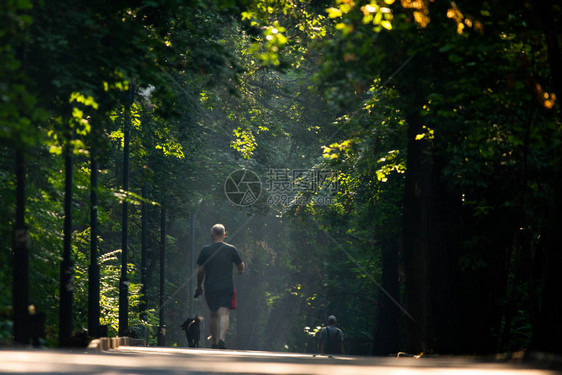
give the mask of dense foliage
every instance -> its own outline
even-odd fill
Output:
[[[119,282],[122,254],[122,203],[128,203],[130,333],[155,344],[160,312],[163,307],[168,345],[187,345],[179,326],[190,313],[206,314],[203,301],[192,299],[193,259],[208,240],[209,227],[222,221],[247,264],[247,273],[236,279],[239,301],[228,339],[233,348],[315,352],[315,334],[328,315],[335,314],[344,333],[347,353],[384,355],[397,352],[486,353],[524,349],[560,352],[561,319],[555,308],[560,287],[562,191],[560,104],[560,5],[548,0],[541,2],[407,0],[179,1],[170,0],[102,1],[42,1],[20,0],[0,4],[0,215],[0,341],[12,340],[14,264],[12,236],[20,227],[16,221],[18,160],[25,160],[25,223],[29,229],[29,303],[46,317],[46,345],[58,345],[59,277],[64,238],[65,161],[73,159],[72,256],[74,263],[73,329],[87,331],[90,226],[91,158],[99,162],[98,201],[101,322],[112,336],[119,331]],[[242,169],[256,174],[261,180],[259,196],[236,205],[228,191]],[[165,294],[160,305],[160,214],[167,212]],[[142,206],[148,225],[146,268],[141,269]],[[124,149],[129,149],[129,189],[123,190]],[[141,273],[146,271],[145,294],[141,292]],[[138,316],[145,300],[148,319]]]

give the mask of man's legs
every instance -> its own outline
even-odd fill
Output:
[[[229,327],[229,317],[230,309],[226,307],[220,307],[218,310],[218,337],[223,343],[224,344],[226,333]]]
[[[229,317],[231,306],[229,305],[233,299],[233,295],[231,291],[221,291],[217,292],[207,292],[206,295],[207,303],[210,309],[210,330],[212,335],[213,341],[212,343],[214,348],[218,347],[221,348],[225,348],[224,344],[226,333],[229,327]],[[212,308],[217,308],[217,310],[213,312]]]
[[[210,311],[210,328],[213,340],[213,344],[218,345],[220,340],[224,344],[226,333],[229,327],[229,317],[230,309],[227,307],[221,307],[216,311]]]
[[[210,311],[210,329],[212,337],[213,343],[212,341],[213,346],[218,344],[218,336],[219,316],[217,311]]]

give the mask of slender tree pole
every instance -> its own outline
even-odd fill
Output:
[[[141,297],[139,309],[140,319],[146,322],[147,318],[146,311],[148,305],[147,290],[147,228],[148,224],[147,209],[146,198],[147,200],[147,183],[145,182],[142,188],[142,196],[143,200],[141,208],[141,293]]]
[[[122,244],[121,267],[120,285],[119,292],[119,336],[128,336],[128,290],[129,284],[127,268],[128,260],[128,203],[126,199],[124,199],[122,209]],[[123,171],[123,189],[126,194],[129,188],[129,143],[130,131],[129,122],[130,118],[129,109],[129,105],[126,105],[124,111],[124,148]]]
[[[64,224],[63,253],[63,258],[60,269],[60,299],[59,322],[59,346],[64,347],[69,345],[72,334],[73,321],[72,317],[73,303],[73,273],[74,264],[71,258],[72,242],[72,205],[73,183],[73,169],[72,130],[69,128],[69,134],[65,148],[65,177]]]
[[[13,290],[14,324],[13,329],[14,337],[14,341],[19,344],[27,344],[29,340],[29,334],[26,333],[26,319],[28,316],[29,280],[28,275],[28,242],[27,227],[25,224],[25,163],[21,149],[16,149],[16,220],[13,229],[13,273]]]
[[[165,209],[162,205],[161,212],[161,229],[160,252],[160,285],[159,308],[159,319],[158,342],[158,346],[165,346],[165,336],[166,332],[165,319],[164,309],[165,297],[165,258],[166,236],[166,214]]]
[[[555,165],[552,172],[553,178],[553,195],[547,215],[548,220],[544,237],[541,241],[545,243],[545,250],[541,257],[545,259],[544,267],[541,266],[539,279],[542,285],[542,291],[536,300],[541,299],[535,303],[538,311],[533,312],[535,324],[533,326],[533,337],[531,345],[532,350],[562,353],[562,344],[559,339],[562,332],[562,318],[559,310],[560,296],[560,285],[562,285],[562,276],[559,266],[562,261],[562,254],[560,250],[560,244],[562,240],[562,233],[560,229],[562,225],[562,199],[559,192],[562,187],[562,148],[558,146],[555,156]],[[540,23],[545,37],[552,80],[552,85],[557,96],[562,97],[562,73],[559,66],[562,62],[562,52],[560,48],[560,42],[556,28],[556,13],[554,9],[555,1],[547,0],[541,0],[532,5],[537,7],[540,14]],[[556,99],[557,105],[560,109],[560,100]]]
[[[196,269],[195,271],[195,210],[192,210],[191,215],[191,255],[191,259],[190,266],[191,270],[190,275],[191,276],[190,281],[190,296],[193,296],[195,289],[194,281]],[[194,300],[195,299],[191,298],[190,309],[190,317],[194,316]]]
[[[90,213],[90,224],[91,230],[90,253],[89,279],[88,290],[88,329],[90,337],[99,337],[100,300],[100,274],[98,261],[97,228],[97,182],[98,166],[93,148],[91,149],[91,174]]]

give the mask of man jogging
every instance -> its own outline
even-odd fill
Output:
[[[204,279],[205,298],[210,311],[210,328],[213,340],[212,348],[216,348],[225,349],[225,336],[229,326],[229,318],[230,310],[236,308],[236,293],[234,288],[233,271],[233,265],[236,265],[239,274],[244,273],[245,265],[241,259],[238,251],[234,246],[224,242],[226,231],[224,225],[220,224],[215,224],[211,230],[211,236],[213,243],[202,248],[201,252],[197,261],[198,266],[197,279],[197,287],[196,294],[199,295],[203,292],[202,284]]]

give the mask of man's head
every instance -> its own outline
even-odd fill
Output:
[[[213,241],[220,241],[224,240],[226,233],[226,231],[224,225],[220,224],[215,224],[211,229],[211,237]]]
[[[330,315],[328,318],[328,322],[327,320],[328,325],[335,325],[337,321],[335,316],[334,315]]]

